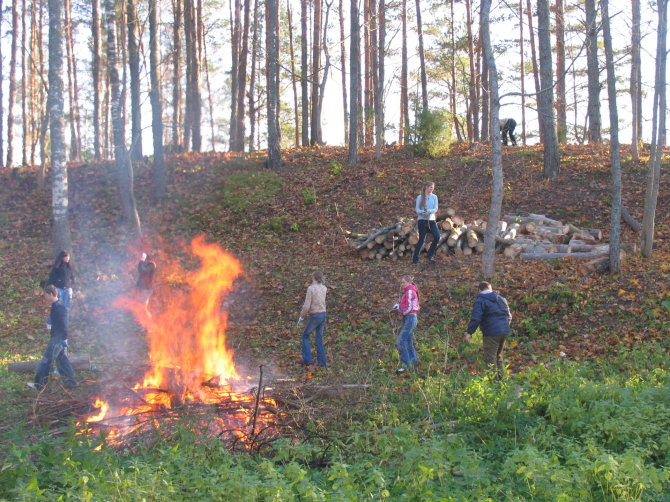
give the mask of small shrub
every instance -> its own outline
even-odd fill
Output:
[[[449,112],[442,110],[423,110],[418,116],[416,125],[410,131],[410,141],[415,155],[424,157],[435,158],[446,155],[450,148],[452,142],[451,129],[451,118]]]
[[[303,189],[302,192],[304,202],[306,206],[310,206],[316,203],[317,197],[316,190],[312,188],[313,189]]]
[[[331,175],[336,176],[342,173],[343,167],[341,163],[334,159],[332,159],[329,164],[330,171],[329,169],[329,171]]]

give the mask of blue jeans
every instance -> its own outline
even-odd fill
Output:
[[[403,326],[398,336],[396,343],[399,354],[401,365],[408,369],[413,366],[417,366],[418,362],[414,346],[413,332],[417,325],[417,314],[410,314],[404,317]]]
[[[317,364],[322,367],[326,367],[326,355],[323,343],[323,335],[325,327],[326,318],[326,314],[324,311],[323,313],[311,314],[302,334],[302,352],[303,362],[306,364],[312,364],[312,358],[310,346],[310,334],[315,330],[315,341],[317,356]]]
[[[68,388],[75,387],[77,384],[74,378],[74,372],[66,353],[66,348],[61,345],[61,340],[51,337],[46,349],[36,371],[35,379],[35,383],[41,386],[47,385],[50,370],[55,359],[58,371],[63,381],[64,386]]]
[[[434,256],[440,237],[440,233],[435,220],[426,220],[418,219],[419,240],[414,251],[413,258],[413,262],[418,262],[420,253],[424,245],[429,229],[433,237],[433,240],[428,252],[428,260]]]

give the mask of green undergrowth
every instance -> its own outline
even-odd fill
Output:
[[[363,410],[353,405],[328,427],[328,437],[313,435],[302,441],[279,440],[258,456],[229,453],[218,440],[204,440],[185,423],[171,441],[144,442],[121,454],[104,445],[97,451],[101,439],[76,437],[74,427],[57,436],[40,431],[17,428],[3,438],[0,466],[0,497],[9,500],[203,500],[275,501],[368,500],[465,501],[670,501],[670,441],[667,431],[670,426],[670,379],[661,348],[652,345],[642,350],[629,351],[604,365],[561,361],[541,365],[500,381],[484,376],[472,376],[461,370],[448,374],[430,371],[395,379],[386,372],[371,375],[371,388]],[[310,424],[307,430],[324,430]]]

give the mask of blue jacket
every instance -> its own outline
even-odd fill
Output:
[[[66,307],[59,301],[53,302],[50,311],[51,329],[51,337],[57,340],[67,340],[68,336],[68,325]]]
[[[476,297],[471,318],[467,328],[468,334],[473,334],[479,326],[484,336],[496,336],[508,334],[510,331],[510,323],[512,318],[507,301],[495,291],[488,293],[481,293]]]

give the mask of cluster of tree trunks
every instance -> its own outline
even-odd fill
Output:
[[[609,244],[602,242],[602,231],[598,229],[590,229],[582,228],[537,214],[530,214],[526,216],[512,215],[504,215],[499,224],[496,240],[496,251],[510,258],[518,257],[524,259],[587,258],[593,259],[594,270],[599,270],[596,264],[609,254]],[[405,256],[411,256],[419,239],[416,219],[400,219],[394,224],[374,230],[367,234],[349,234],[352,244],[362,259],[380,259],[388,258],[396,260]],[[484,232],[487,226],[486,221],[476,220],[467,224],[454,210],[450,208],[444,213],[436,217],[441,234],[437,253],[460,255],[481,254],[484,250]],[[625,250],[635,250],[635,243],[621,246]],[[429,233],[424,250],[426,250],[432,237]]]

